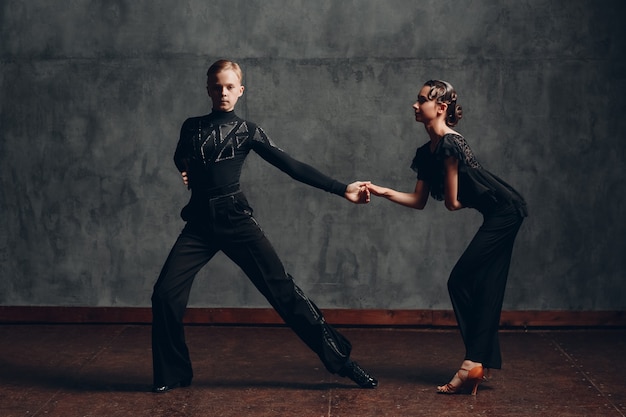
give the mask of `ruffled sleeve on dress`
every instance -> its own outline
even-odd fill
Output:
[[[430,177],[429,172],[428,172],[431,164],[429,156],[428,144],[420,147],[416,150],[416,153],[413,159],[410,167],[417,175],[417,179],[427,181]]]
[[[436,151],[438,158],[443,161],[445,159],[451,156],[455,157],[458,161],[464,162],[466,158],[461,148],[459,139],[464,142],[463,138],[457,135],[446,134],[442,139]]]
[[[437,200],[441,201],[444,197],[444,188],[443,184],[444,176],[444,171],[443,166],[437,158],[430,151],[430,146],[428,142],[426,144],[418,148],[410,168],[417,173],[417,179],[426,182],[429,186],[431,196]]]

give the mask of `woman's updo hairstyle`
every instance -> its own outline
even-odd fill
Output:
[[[423,85],[431,87],[428,96],[428,100],[436,100],[437,103],[444,103],[448,105],[445,122],[447,126],[452,127],[456,126],[456,125],[462,117],[462,107],[457,104],[457,94],[451,84],[445,81],[437,80],[429,80]]]

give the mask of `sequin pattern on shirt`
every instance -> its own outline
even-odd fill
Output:
[[[203,142],[202,139],[202,121],[199,121],[198,138],[202,143],[200,147],[202,158],[205,164],[233,159],[235,156],[235,150],[239,148],[245,143],[249,136],[247,123],[243,122],[236,123],[234,122],[216,125],[211,125],[211,129]]]

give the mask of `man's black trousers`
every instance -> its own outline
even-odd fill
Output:
[[[170,385],[191,380],[193,376],[190,358],[184,335],[183,319],[193,281],[199,270],[210,261],[218,251],[222,251],[242,269],[256,287],[265,297],[286,323],[319,357],[330,373],[337,373],[348,360],[351,350],[351,343],[334,328],[326,323],[322,314],[316,305],[307,298],[286,272],[277,254],[252,215],[252,210],[242,192],[193,202],[183,212],[183,218],[187,217],[187,223],[175,243],[155,284],[152,299],[152,341],[154,386]]]

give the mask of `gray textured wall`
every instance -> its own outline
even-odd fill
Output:
[[[416,179],[409,167],[415,148],[428,140],[422,126],[414,122],[411,105],[423,81],[441,77],[456,85],[466,116],[457,128],[469,139],[482,164],[518,188],[530,202],[531,216],[522,227],[516,245],[505,303],[505,309],[620,310],[626,308],[624,195],[626,59],[625,3],[621,1],[571,0],[489,1],[343,0],[95,1],[1,0],[0,5],[0,188],[0,305],[148,306],[152,284],[183,223],[177,215],[189,196],[171,160],[182,120],[210,110],[204,88],[206,67],[217,58],[232,58],[244,66],[246,90],[237,113],[260,124],[284,150],[341,180],[365,179],[410,191]],[[337,197],[295,182],[253,154],[245,167],[243,183],[258,218],[296,281],[323,307],[360,308],[450,308],[445,285],[449,271],[479,225],[481,216],[469,210],[451,213],[432,199],[422,213],[377,200],[366,206],[354,206]],[[267,306],[239,270],[221,254],[197,276],[191,306]]]

